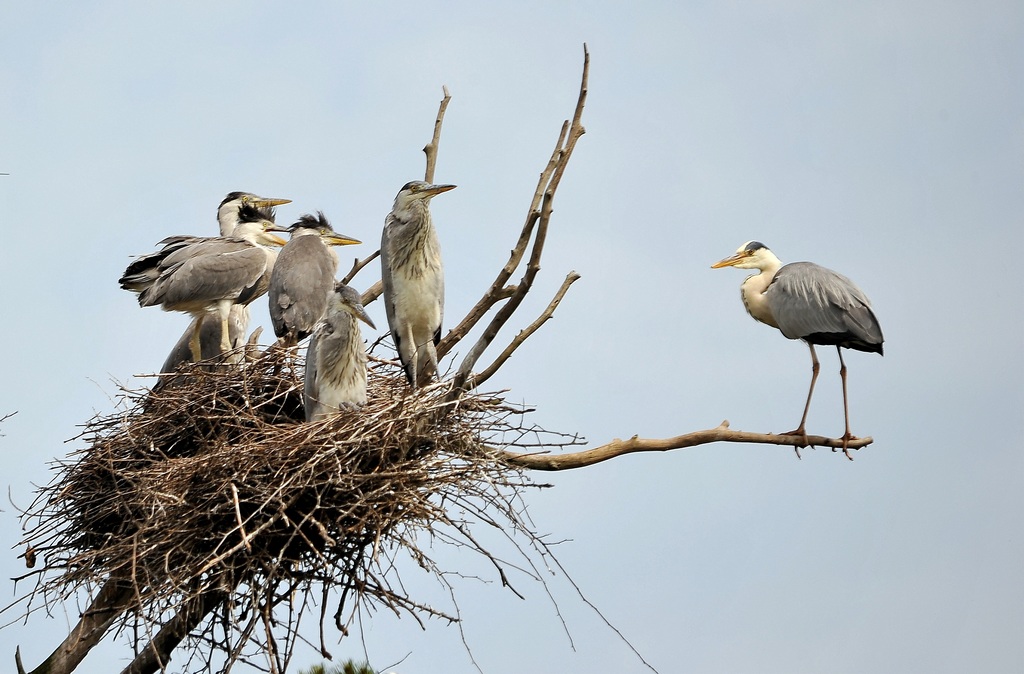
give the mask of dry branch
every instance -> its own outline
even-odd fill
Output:
[[[538,272],[552,212],[552,202],[577,142],[585,132],[581,120],[588,89],[589,65],[589,53],[584,45],[584,63],[579,94],[572,121],[563,124],[555,150],[538,183],[524,230],[509,262],[492,285],[490,290],[469,315],[483,317],[479,307],[496,304],[491,295],[504,286],[506,269],[517,267],[523,256],[531,235],[533,239],[529,261],[525,273],[517,286],[486,327],[480,337],[463,359],[454,377],[453,396],[466,389],[477,361],[512,315],[518,308],[529,291]],[[442,342],[438,350],[439,358],[452,345]]]
[[[467,382],[467,387],[472,389],[477,387],[488,380],[504,363],[508,361],[517,348],[553,316],[555,310],[569,288],[580,276],[574,272],[569,273],[549,304],[538,318],[526,328],[518,333],[510,343],[491,364],[478,373],[472,375]]]
[[[444,116],[449,103],[451,99],[450,93],[447,86],[443,86],[443,97],[435,121],[433,135],[431,141],[422,149],[426,156],[426,164],[424,180],[429,183],[433,183]]]
[[[830,447],[834,450],[844,448],[842,439],[811,435],[805,437],[801,436],[756,433],[730,430],[728,421],[724,421],[717,428],[697,431],[665,439],[646,439],[634,436],[626,440],[617,439],[600,446],[577,452],[555,455],[540,453],[520,453],[498,450],[508,463],[525,469],[551,471],[567,470],[585,467],[627,454],[642,452],[661,452],[718,442],[752,443],[791,446],[798,449],[804,447]],[[850,449],[859,449],[872,443],[872,437],[851,439],[846,446]]]

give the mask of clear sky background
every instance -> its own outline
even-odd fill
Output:
[[[433,201],[447,266],[449,327],[464,314],[506,260],[562,121],[573,113],[586,41],[593,59],[583,136],[558,194],[541,277],[514,330],[533,320],[570,269],[582,274],[555,316],[490,383],[537,409],[535,423],[601,443],[620,436],[666,437],[728,421],[739,430],[780,433],[797,425],[810,375],[807,348],[746,316],[737,291],[746,272],[709,268],[750,238],[766,242],[783,261],[812,260],[850,276],[872,299],[886,338],[885,355],[849,354],[852,431],[876,439],[851,462],[828,450],[805,451],[802,462],[786,447],[717,444],[665,454],[626,457],[576,472],[538,475],[555,488],[526,495],[532,517],[584,594],[660,672],[1024,672],[1024,347],[1019,257],[1024,241],[1024,6],[1017,2],[312,3],[21,3],[0,1],[0,162],[0,269],[5,315],[0,413],[18,412],[0,426],[1,484],[21,506],[50,475],[48,464],[80,446],[67,442],[94,413],[110,413],[120,383],[157,369],[189,318],[140,307],[115,281],[128,262],[168,234],[214,234],[216,206],[229,190],[293,199],[278,211],[281,223],[322,208],[338,229],[367,243],[341,251],[344,265],[375,250],[384,217],[402,183],[419,178],[443,84],[452,90],[436,178],[460,186]],[[542,587],[519,577],[517,599],[476,558],[440,548],[438,559],[484,578],[457,583],[466,642],[485,673],[649,671],[557,574],[548,577],[572,643]],[[369,661],[403,674],[475,672],[457,628],[379,613],[332,652]],[[78,609],[0,629],[0,661],[11,666],[16,643],[33,666],[59,642]],[[821,348],[822,371],[808,424],[812,433],[841,435],[842,407],[835,352]],[[17,513],[8,502],[0,517],[0,578],[23,574]],[[124,644],[93,652],[78,671],[99,674],[123,667]],[[410,571],[410,590],[447,606],[437,585]],[[368,309],[378,326],[386,326],[382,305]],[[356,279],[362,289],[377,279],[372,268]],[[262,303],[255,322],[270,325]]]

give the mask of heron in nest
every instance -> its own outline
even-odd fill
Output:
[[[315,327],[307,348],[305,364],[303,401],[307,421],[315,421],[337,413],[343,408],[363,406],[367,401],[367,358],[358,320],[376,329],[361,303],[361,296],[356,290],[341,282],[336,282],[328,297],[326,312]]]
[[[140,307],[160,305],[164,310],[189,313],[195,318],[190,344],[192,359],[197,362],[201,359],[201,318],[209,313],[218,316],[220,324],[220,352],[225,353],[231,349],[228,324],[232,306],[248,304],[266,292],[270,274],[278,252],[269,246],[283,246],[286,242],[270,232],[282,231],[255,206],[245,204],[238,212],[239,222],[230,237],[171,237],[162,241],[163,247],[160,251],[139,257],[126,270],[119,281],[122,288],[137,292]]]
[[[425,384],[437,370],[436,345],[440,342],[444,304],[444,272],[437,232],[432,222],[429,206],[432,197],[455,188],[455,185],[412,181],[403,186],[396,196],[393,207],[386,219],[383,231],[380,256],[382,273],[383,296],[389,328],[406,375],[413,388]]]
[[[329,296],[334,292],[338,258],[332,246],[359,244],[359,240],[336,232],[321,211],[315,216],[306,214],[290,227],[291,239],[280,252],[271,275],[268,294],[270,315],[276,336],[287,345],[294,345],[311,333],[327,308]]]
[[[820,368],[814,345],[836,345],[841,365],[840,372],[842,383],[845,427],[843,450],[848,458],[847,443],[855,438],[850,431],[847,396],[847,372],[841,348],[883,354],[883,334],[866,295],[849,279],[829,269],[810,262],[797,262],[784,265],[762,242],[750,241],[740,247],[735,254],[714,264],[712,268],[735,267],[760,271],[745,279],[741,286],[741,296],[747,311],[755,320],[779,329],[786,338],[803,340],[809,347],[812,360],[812,377],[803,413],[798,427],[784,435],[806,436],[805,425],[811,399]]]
[[[291,203],[289,199],[263,197],[247,192],[236,191],[228,194],[218,207],[217,218],[221,237],[230,236],[239,222],[239,211],[244,206],[254,206],[259,209],[265,219],[275,221],[275,206]],[[221,325],[216,316],[204,315],[200,320],[200,348],[202,360],[214,358],[221,352]],[[236,305],[232,306],[229,318],[229,341],[231,349],[237,349],[245,343],[250,319],[249,305]],[[168,355],[161,368],[160,372],[169,373],[175,371],[180,364],[193,361],[190,344],[195,327],[194,323],[185,330]]]

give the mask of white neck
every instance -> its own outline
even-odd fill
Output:
[[[220,235],[225,237],[233,235],[234,230],[238,223],[238,213],[240,209],[240,203],[236,200],[222,205],[218,210],[217,218],[219,223]]]
[[[779,328],[768,306],[764,294],[777,272],[781,267],[781,261],[770,251],[765,249],[758,254],[756,262],[738,266],[758,269],[760,273],[747,277],[741,285],[741,297],[747,311],[755,320],[777,328]]]

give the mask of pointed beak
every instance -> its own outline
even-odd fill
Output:
[[[375,330],[376,330],[376,326],[370,318],[364,307],[360,304],[355,304],[351,306],[354,315]]]
[[[280,205],[291,203],[291,199],[269,198],[264,198],[260,197],[251,201],[254,205],[260,208],[274,207]]]
[[[714,269],[733,266],[744,260],[748,256],[738,253],[723,259],[713,264],[710,268]]]
[[[361,244],[361,241],[347,235],[334,233],[335,234],[322,237],[322,240],[328,245],[336,246],[345,245]]]
[[[264,221],[264,230],[261,237],[262,242],[266,245],[271,245],[282,246],[286,245],[287,241],[271,233],[272,232],[278,232],[287,231],[268,221]]]
[[[433,184],[423,188],[420,192],[420,194],[426,197],[431,197],[441,193],[449,191],[455,188],[457,185],[447,184]]]

